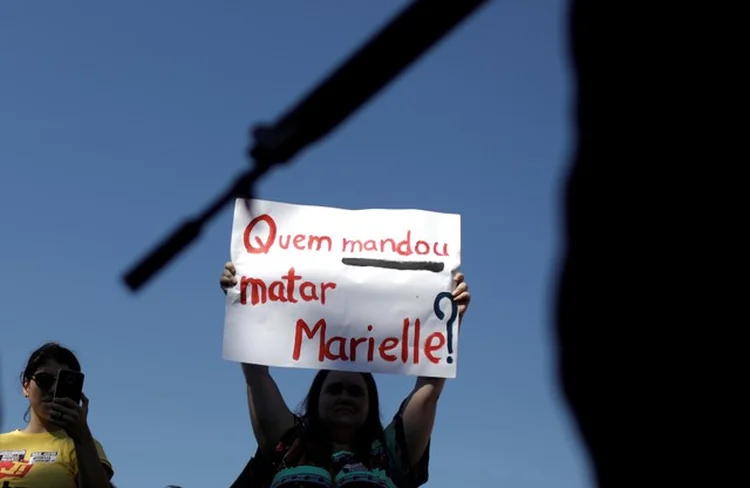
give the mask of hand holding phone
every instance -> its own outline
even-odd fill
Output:
[[[81,403],[84,378],[85,377],[83,373],[71,370],[62,369],[57,372],[56,384],[54,394],[54,399],[63,398],[67,398],[71,399],[77,404]]]

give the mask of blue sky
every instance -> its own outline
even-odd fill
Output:
[[[272,120],[406,2],[390,0],[240,2],[236,1],[20,2],[0,2],[0,94],[0,205],[3,223],[0,241],[0,320],[6,337],[0,345],[4,431],[21,426],[25,406],[17,378],[29,353],[44,340],[59,340],[78,352],[86,373],[86,391],[91,400],[90,425],[115,465],[118,487],[228,486],[254,450],[239,366],[221,359],[223,300],[216,281],[229,252],[231,211],[228,207],[194,246],[138,295],[131,295],[119,281],[122,271],[177,223],[216,195],[243,166],[248,128],[257,121]],[[462,268],[473,291],[473,304],[462,328],[458,377],[446,387],[433,440],[430,487],[491,486],[580,488],[590,485],[587,462],[555,382],[550,313],[555,280],[562,178],[569,153],[570,87],[563,2],[556,0],[491,2],[330,137],[274,173],[259,186],[259,198],[351,208],[419,208],[463,214]],[[290,406],[302,400],[314,372],[277,369],[273,372]],[[378,376],[386,421],[414,383],[412,377]]]

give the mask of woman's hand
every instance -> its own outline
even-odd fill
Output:
[[[465,281],[465,276],[460,272],[454,277],[455,287],[452,294],[458,306],[459,322],[461,322],[464,314],[467,310],[469,306],[471,297],[469,291],[468,285]]]
[[[82,488],[107,488],[111,487],[109,480],[112,474],[100,460],[95,441],[87,423],[89,399],[83,394],[81,405],[68,398],[57,398],[45,405],[48,409],[50,417],[50,423],[63,429],[74,442],[78,465],[78,486]]]
[[[73,441],[77,443],[81,443],[88,439],[91,435],[87,422],[87,418],[89,401],[85,395],[82,395],[82,405],[76,404],[72,399],[66,398],[57,398],[45,405],[49,412],[50,418],[50,422],[54,425],[64,430]]]
[[[224,264],[224,269],[219,281],[220,286],[223,292],[226,294],[228,289],[236,285],[236,268],[232,262],[228,262]],[[241,363],[247,382],[254,375],[268,373],[268,367],[253,364]]]
[[[231,261],[224,264],[224,269],[219,281],[222,290],[226,295],[227,289],[236,285],[237,283],[235,276],[236,276],[236,270],[234,265]]]

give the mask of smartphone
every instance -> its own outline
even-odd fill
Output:
[[[62,369],[58,371],[54,394],[54,398],[69,398],[78,404],[81,403],[84,378],[84,374],[73,370]]]

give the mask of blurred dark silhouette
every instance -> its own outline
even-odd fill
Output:
[[[167,237],[124,274],[124,283],[135,293],[139,290],[188,246],[199,237],[205,224],[212,220],[224,206],[238,198],[253,199],[253,187],[274,165],[290,163],[297,154],[324,138],[398,76],[416,60],[488,0],[414,0],[401,10],[299,101],[271,124],[257,124],[252,131],[252,142],[247,154],[253,162],[251,168],[238,175],[231,185],[198,214],[184,221]]]
[[[575,152],[565,191],[563,263],[557,305],[557,327],[561,378],[564,391],[593,462],[599,488],[626,486],[684,486],[709,473],[712,487],[728,469],[712,466],[710,453],[721,449],[724,442],[703,438],[709,429],[717,434],[734,420],[728,412],[713,416],[706,403],[724,408],[715,387],[727,370],[709,373],[713,336],[738,319],[732,318],[731,282],[722,275],[740,260],[730,249],[731,212],[739,209],[732,186],[743,181],[737,159],[747,149],[733,148],[732,125],[722,109],[737,106],[728,71],[733,65],[723,33],[709,32],[708,26],[720,26],[728,35],[733,29],[708,5],[682,3],[671,9],[663,1],[641,6],[591,0],[573,0],[570,13],[575,90]]]

